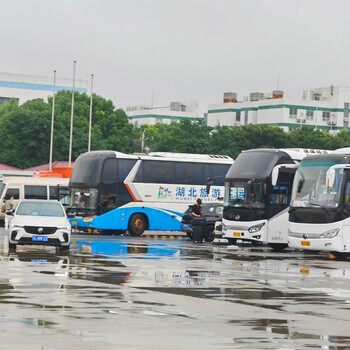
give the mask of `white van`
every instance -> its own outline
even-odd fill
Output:
[[[58,199],[56,190],[57,186],[67,187],[69,182],[69,178],[37,177],[5,177],[0,179],[0,221],[4,221],[5,215],[5,202],[12,196],[14,196],[13,202],[15,208],[20,200],[25,199],[41,199],[45,200],[52,199]],[[67,193],[67,202],[66,204],[64,198],[60,197],[60,202],[64,205],[68,205],[70,197],[69,193]]]

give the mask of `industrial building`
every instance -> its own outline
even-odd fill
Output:
[[[16,99],[20,105],[29,100],[40,98],[44,99],[46,102],[48,97],[53,95],[53,77],[46,77],[27,75],[4,73],[0,73],[0,105],[5,102],[7,102],[12,99]],[[57,92],[61,90],[72,90],[73,83],[73,79],[56,78],[55,91]],[[75,91],[82,93],[87,92],[87,81],[76,79],[75,82]]]
[[[323,88],[315,88],[303,91],[303,98],[295,98],[280,90],[276,90],[269,93],[254,92],[239,101],[235,92],[224,93],[222,103],[211,103],[203,101],[173,102],[168,106],[162,107],[153,107],[141,106],[127,107],[126,112],[130,121],[134,123],[152,125],[156,123],[164,123],[168,124],[172,121],[178,121],[184,118],[195,120],[203,119],[208,126],[238,126],[250,124],[261,124],[276,125],[287,131],[304,126],[335,132],[342,129],[348,129],[349,119],[350,87],[342,87],[331,86]]]
[[[145,124],[152,125],[159,123],[169,124],[173,121],[179,121],[183,119],[196,120],[201,120],[206,117],[208,109],[208,102],[204,101],[192,100],[190,101],[172,102],[166,106],[132,106],[126,108],[126,113],[130,122],[140,125]]]
[[[316,129],[337,131],[343,129],[348,129],[349,119],[350,87],[337,87],[332,86],[324,88],[316,88],[303,91],[303,99],[296,99],[286,95],[283,91],[277,90],[269,94],[260,93],[260,92],[251,93],[249,97],[245,97],[243,101],[237,101],[237,93],[224,93],[223,102],[209,105],[208,108],[207,125],[214,127],[218,125],[225,126],[237,126],[251,124],[261,124],[276,125],[282,128],[286,131],[295,129],[303,126],[307,126]]]

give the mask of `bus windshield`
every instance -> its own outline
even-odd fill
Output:
[[[266,182],[253,180],[230,180],[225,183],[225,191],[224,206],[244,207],[257,208],[264,208],[266,205]]]
[[[335,208],[339,206],[340,202],[340,196],[342,177],[345,169],[335,169],[335,180],[332,188],[327,188],[326,181],[326,174],[329,167],[337,163],[329,162],[307,162],[300,165],[296,173],[293,185],[291,203],[291,207],[322,207]]]
[[[72,188],[72,206],[74,207],[90,209],[96,209],[98,204],[98,193],[97,189],[91,188]]]

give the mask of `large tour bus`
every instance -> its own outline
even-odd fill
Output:
[[[75,162],[69,185],[72,195],[71,206],[68,210],[68,216],[75,216],[71,220],[72,226],[87,232],[97,232],[110,230],[117,231],[129,231],[132,235],[139,236],[146,230],[181,230],[181,220],[183,213],[190,204],[194,204],[197,198],[201,198],[203,202],[218,202],[224,191],[223,182],[212,187],[208,194],[206,190],[207,178],[225,175],[233,162],[231,157],[218,155],[201,155],[153,152],[146,156],[130,155],[112,151],[94,151],[81,154]]]
[[[0,181],[0,201],[1,205],[0,216],[0,221],[4,221],[5,215],[5,202],[13,196],[13,202],[15,207],[21,199],[58,199],[57,185],[67,189],[65,191],[61,191],[61,196],[60,200],[64,206],[67,206],[70,201],[70,195],[68,188],[69,178],[55,178],[33,177],[3,177]]]
[[[288,240],[290,247],[307,250],[328,251],[340,256],[350,254],[350,148],[335,150],[332,153],[310,157],[303,160],[300,165],[295,176],[289,212],[289,227]]]
[[[303,149],[252,149],[254,150],[243,151],[237,158],[226,175],[225,184],[224,204],[222,224],[222,237],[227,239],[230,243],[234,243],[239,239],[249,241],[253,243],[267,243],[276,250],[285,249],[288,245],[288,209],[290,201],[292,184],[296,170],[300,161],[310,154],[323,153],[328,151]]]

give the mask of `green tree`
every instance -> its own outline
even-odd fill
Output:
[[[0,162],[23,168],[49,162],[52,106],[52,97],[46,102],[40,99],[29,101],[19,107],[13,102],[0,106],[0,136],[2,140],[3,149],[0,155]],[[134,130],[133,125],[129,122],[125,113],[121,109],[116,110],[112,102],[94,94],[93,97],[91,150],[104,149],[110,149],[127,153],[133,152],[132,142]],[[69,154],[70,130],[72,95],[71,91],[59,91],[55,97],[55,109],[53,151],[53,160],[68,160]],[[73,136],[72,141],[72,160],[88,150],[88,136],[90,112],[90,96],[76,92],[74,102]]]

